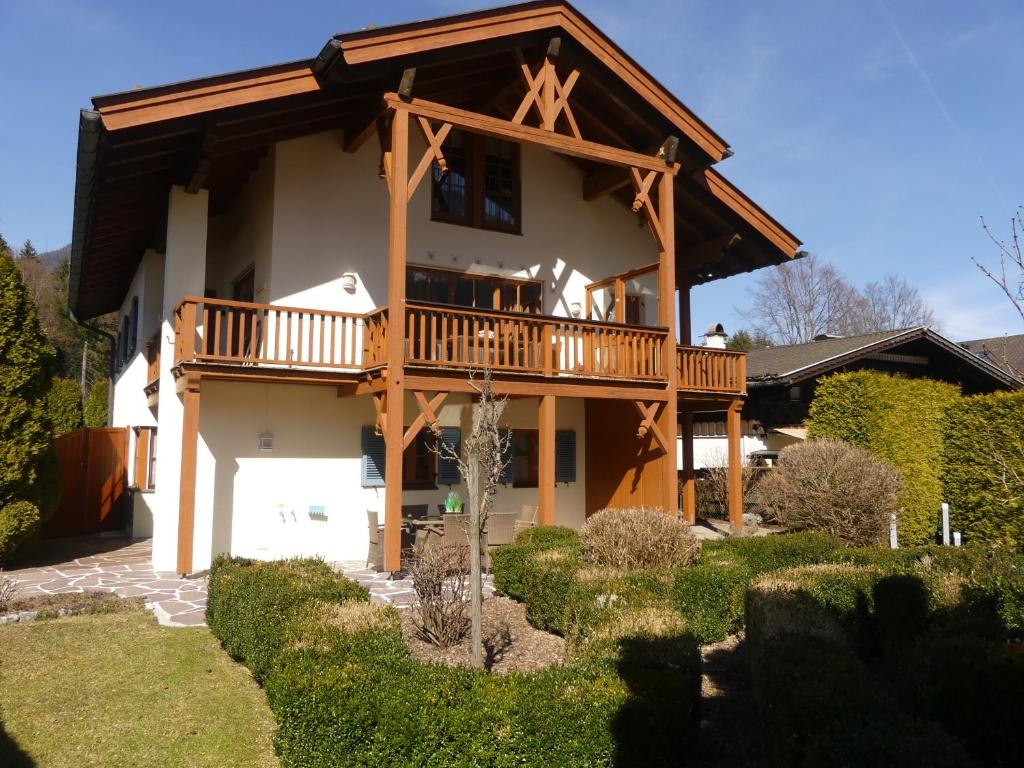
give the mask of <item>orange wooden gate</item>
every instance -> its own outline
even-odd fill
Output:
[[[60,503],[56,513],[44,526],[43,535],[50,538],[114,530],[123,527],[128,500],[127,477],[128,428],[88,428],[77,430],[54,439],[54,447],[60,467],[62,490]]]

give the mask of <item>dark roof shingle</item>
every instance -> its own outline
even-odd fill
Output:
[[[1024,334],[1019,334],[960,342],[962,346],[980,357],[1010,373],[1019,379],[1024,379]]]

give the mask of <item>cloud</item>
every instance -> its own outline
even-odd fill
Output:
[[[922,296],[934,310],[942,326],[942,334],[955,341],[972,340],[1022,332],[1020,317],[1013,309],[1009,302],[998,293],[998,289],[993,285],[989,285],[979,273],[977,280],[964,280],[936,285],[921,290]]]

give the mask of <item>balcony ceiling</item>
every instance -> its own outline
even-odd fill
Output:
[[[404,69],[416,68],[413,96],[506,119],[511,117],[526,91],[514,53],[517,48],[535,68],[555,37],[560,41],[556,66],[561,71],[577,68],[581,74],[569,100],[583,138],[652,155],[670,135],[680,138],[675,203],[679,284],[698,284],[796,258],[799,241],[711,167],[730,153],[725,142],[567,3],[538,2],[477,13],[333,36],[316,59],[94,98],[94,112],[84,112],[80,130],[70,304],[79,320],[117,309],[146,247],[162,248],[169,186],[176,184],[209,190],[211,214],[225,211],[269,148],[276,142],[330,130],[342,130],[346,143],[363,133],[381,111],[383,93],[397,90]],[[628,207],[633,190],[600,164],[571,158],[581,173],[581,194],[610,189]]]

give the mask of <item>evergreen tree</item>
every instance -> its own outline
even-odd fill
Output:
[[[39,253],[28,238],[24,243],[18,257],[26,260],[38,260]]]
[[[108,404],[108,394],[109,380],[103,379],[94,384],[86,400],[84,417],[85,421],[85,426],[90,428],[107,426]]]
[[[34,304],[10,252],[5,250],[0,255],[0,559],[8,556],[38,529],[39,522],[56,507],[54,460],[50,442],[51,426],[46,411],[46,396],[50,388],[54,353],[42,330]],[[35,506],[34,512],[20,501]]]
[[[766,348],[773,345],[769,337],[761,331],[755,331],[752,333],[744,329],[741,329],[732,334],[726,344],[726,348],[732,350],[746,352]]]
[[[47,397],[47,412],[51,422],[54,436],[65,434],[81,427],[83,418],[82,395],[79,383],[72,379],[55,378]]]

